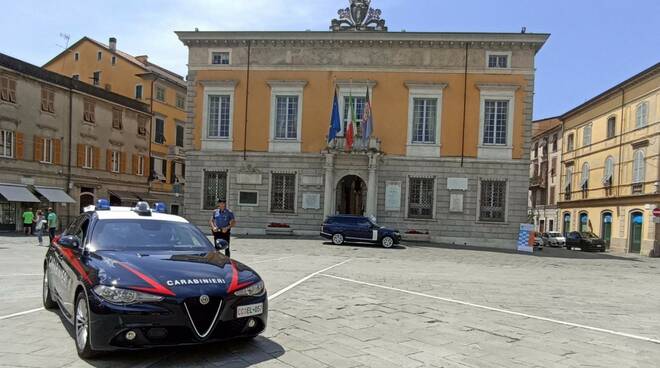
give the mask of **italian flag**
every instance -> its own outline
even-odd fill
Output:
[[[345,135],[346,141],[346,150],[351,152],[354,141],[355,132],[354,127],[354,123],[356,119],[354,108],[354,100],[351,94],[349,98],[349,114],[347,127]]]

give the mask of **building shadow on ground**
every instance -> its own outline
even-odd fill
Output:
[[[285,349],[273,340],[263,336],[259,336],[252,339],[240,339],[208,343],[199,345],[193,345],[147,349],[143,350],[121,350],[114,352],[105,352],[92,359],[83,360],[89,365],[100,368],[114,368],[139,366],[160,367],[164,366],[171,367],[178,367],[183,366],[188,367],[229,366],[239,368],[246,368],[256,364],[264,363],[276,359],[285,354]],[[73,327],[58,308],[50,312],[57,314],[70,337],[71,341],[62,341],[63,345],[69,343],[75,356],[75,332]]]
[[[458,250],[476,252],[484,252],[508,254],[528,255],[534,257],[556,258],[579,259],[610,260],[616,260],[634,262],[641,262],[640,256],[623,256],[612,254],[608,252],[596,252],[577,250],[568,250],[564,248],[560,248],[544,247],[543,250],[535,250],[532,254],[518,251],[513,249],[506,249],[491,247],[463,246],[462,245],[442,244],[418,242],[405,242],[405,245],[411,248],[437,248],[451,250]]]

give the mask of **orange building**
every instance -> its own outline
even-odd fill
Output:
[[[237,216],[240,233],[288,232],[298,234],[316,234],[324,216],[336,213],[374,215],[381,224],[398,227],[406,237],[453,243],[514,247],[520,223],[527,223],[527,191],[535,56],[549,36],[545,34],[387,32],[382,20],[336,21],[329,32],[176,32],[189,51],[188,98],[190,105],[185,142],[187,157],[186,215],[200,225],[206,224],[217,199],[225,197]],[[335,90],[341,116],[341,128],[337,138],[327,143]],[[367,102],[372,104],[373,132],[366,138],[362,121]],[[349,148],[345,137],[352,110],[355,116],[355,144]]]
[[[166,202],[173,213],[181,212],[185,168],[185,158],[183,150],[183,135],[186,116],[186,83],[182,77],[155,64],[151,63],[146,55],[134,57],[117,49],[117,40],[110,37],[108,46],[87,37],[83,38],[45,64],[44,68],[146,103],[150,106],[153,116],[150,126],[150,191],[146,200]],[[126,192],[118,195],[129,198],[134,193]],[[125,198],[110,198],[118,201]]]

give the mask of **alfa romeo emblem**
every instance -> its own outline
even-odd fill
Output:
[[[201,297],[200,295],[199,301],[201,305],[207,305],[210,301],[210,299],[208,295],[202,295]]]

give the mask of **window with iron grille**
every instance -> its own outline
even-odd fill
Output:
[[[271,179],[271,205],[270,203],[271,212],[280,213],[295,213],[295,190],[296,174],[282,173],[273,173]]]
[[[486,100],[484,104],[484,123],[483,144],[490,145],[507,145],[507,129],[509,109],[509,100]]]
[[[208,138],[229,138],[230,123],[231,119],[230,114],[230,95],[208,95]]]
[[[479,217],[480,221],[497,222],[505,222],[506,181],[488,180],[481,180],[480,207],[480,215]]]
[[[299,101],[298,96],[276,96],[276,115],[275,138],[278,139],[297,139],[298,106]]]
[[[436,132],[435,132],[437,117],[437,99],[429,98],[413,98],[413,134],[412,143],[435,143],[436,139]]]
[[[488,67],[491,68],[508,68],[508,55],[504,54],[490,54],[488,60]]]
[[[14,154],[14,132],[6,130],[0,130],[0,157],[13,158]]]
[[[203,207],[208,210],[215,209],[218,199],[226,199],[227,189],[227,171],[204,171],[204,198]]]
[[[114,129],[118,129],[121,130],[123,125],[122,120],[122,111],[121,109],[113,108],[112,117],[112,125]]]
[[[434,178],[409,178],[408,199],[408,218],[433,219],[434,192]]]

